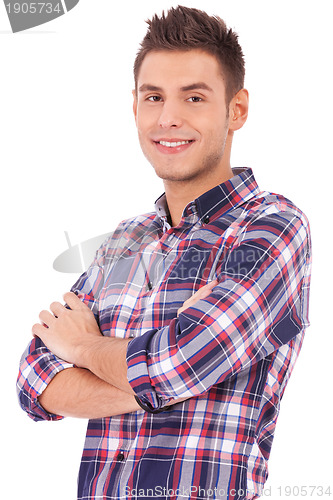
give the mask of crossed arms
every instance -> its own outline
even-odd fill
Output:
[[[306,303],[310,265],[309,240],[302,221],[291,214],[278,214],[272,219],[271,215],[255,219],[236,241],[232,252],[233,256],[220,261],[215,272],[218,281],[203,298],[196,294],[186,301],[167,326],[144,332],[130,340],[102,336],[91,310],[73,293],[66,294],[65,299],[71,310],[58,303],[53,303],[50,311],[42,311],[39,318],[48,328],[40,324],[33,326],[35,338],[23,357],[18,386],[21,405],[33,419],[55,419],[65,416],[96,418],[127,413],[140,409],[134,395],[145,405],[155,409],[205,393],[213,386],[221,383],[247,367],[268,356],[282,345],[287,343],[306,326]],[[85,274],[78,289],[85,282],[84,301],[95,307],[94,301],[90,300],[90,283]],[[92,283],[102,283],[102,269],[98,265],[91,268]]]
[[[57,374],[39,397],[39,402],[47,412],[58,415],[91,419],[117,415],[132,412],[141,409],[134,397],[135,393],[127,380],[127,366],[126,355],[129,339],[103,337],[92,312],[73,292],[65,293],[64,298],[70,309],[57,302],[52,303],[49,311],[43,310],[40,314],[40,319],[43,324],[35,324],[32,329],[33,334],[39,337],[47,347],[51,351],[57,356],[76,366],[62,371]],[[193,305],[208,295],[217,282],[213,281],[204,286],[183,304],[178,313]],[[173,404],[182,401],[187,398],[180,398],[169,402]]]

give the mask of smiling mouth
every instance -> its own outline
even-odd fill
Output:
[[[189,144],[195,141],[191,140],[181,141],[174,142],[171,142],[160,140],[162,141],[155,141],[156,144],[159,144],[165,147],[172,148],[174,148]]]

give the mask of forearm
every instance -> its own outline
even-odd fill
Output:
[[[67,293],[64,297],[70,309],[66,308],[61,304],[56,302],[51,304],[50,308],[52,312],[44,311],[40,312],[40,319],[43,324],[35,324],[32,330],[34,334],[38,336],[52,353],[78,367],[87,370],[97,378],[96,384],[98,389],[102,390],[101,381],[105,383],[108,391],[113,390],[112,394],[108,394],[108,398],[114,399],[114,394],[121,399],[121,404],[115,409],[113,405],[103,410],[103,416],[127,413],[138,409],[138,406],[131,407],[136,394],[129,382],[127,376],[128,367],[127,362],[127,353],[128,345],[131,340],[122,338],[103,336],[90,309],[73,293]],[[87,416],[86,407],[82,408],[71,407],[80,395],[80,391],[83,381],[78,379],[79,388],[74,390],[73,395],[77,398],[68,400],[63,405],[65,396],[61,385],[59,385],[59,395],[48,390],[46,394],[51,393],[51,401],[44,401],[45,410],[58,415]],[[87,395],[95,398],[95,388]],[[175,403],[169,397],[164,403]],[[73,392],[72,383],[66,394]],[[85,390],[89,391],[90,384]],[[70,407],[71,413],[67,413]]]
[[[85,355],[81,353],[81,360],[85,363],[84,365],[88,370],[92,372],[100,379],[111,385],[115,390],[116,386],[126,402],[125,394],[129,399],[134,398],[135,393],[132,388],[127,379],[127,367],[126,356],[129,340],[105,337],[102,337],[94,342],[90,343],[88,348],[85,351]],[[187,397],[170,400],[165,406],[168,406],[185,401]],[[121,413],[127,413],[125,411]]]
[[[125,392],[133,396],[136,394],[131,387],[127,379],[127,365],[126,356],[129,339],[105,337],[101,336],[96,338],[88,339],[88,342],[83,343],[78,350],[79,354],[76,364],[87,369],[93,373],[99,378]]]
[[[129,413],[140,409],[133,396],[122,391],[102,380],[88,370],[79,368],[69,368],[57,374],[38,399],[43,408],[48,412],[64,416],[93,419]]]

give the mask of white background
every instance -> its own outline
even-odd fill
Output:
[[[1,323],[2,344],[1,361],[1,440],[2,472],[1,497],[7,500],[75,500],[76,480],[87,421],[72,419],[51,423],[34,423],[20,410],[16,400],[15,387],[19,358],[30,338],[31,325],[36,322],[39,311],[66,292],[79,275],[58,273],[52,269],[53,259],[67,247],[64,231],[68,231],[72,244],[109,231],[123,218],[150,210],[163,187],[142,155],[137,141],[131,106],[132,65],[138,45],[146,30],[145,19],[177,3],[158,0],[151,1],[115,2],[108,0],[81,0],[73,10],[56,20],[26,32],[12,34],[4,6],[0,4],[0,103],[1,225]],[[332,294],[331,148],[332,144],[332,54],[331,1],[210,0],[186,2],[182,4],[204,9],[211,14],[218,14],[239,33],[247,64],[246,85],[250,92],[250,116],[243,130],[237,132],[233,148],[232,166],[252,166],[261,189],[282,193],[294,201],[309,217],[312,229],[314,259],[311,298],[311,327],[307,332],[302,352],[284,397],[270,460],[270,474],[266,492],[272,499],[285,498],[283,486],[305,486],[309,498],[312,486],[332,486],[331,432]],[[311,496],[319,498],[319,488]],[[300,496],[295,488],[293,498]]]

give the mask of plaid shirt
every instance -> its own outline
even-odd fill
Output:
[[[306,217],[290,201],[279,195],[260,191],[250,169],[235,169],[233,178],[209,191],[187,205],[178,227],[170,227],[164,194],[156,203],[156,212],[123,221],[97,252],[94,262],[71,289],[93,310],[103,335],[131,338],[127,355],[129,381],[145,410],[114,417],[90,420],[79,475],[79,499],[132,499],[136,498],[187,499],[231,499],[258,498],[267,477],[267,466],[281,399],[303,341],[304,329],[308,324],[308,297],[311,261],[309,227]],[[38,339],[34,339],[23,356],[18,384],[21,405],[34,420],[55,420],[62,417],[44,411],[36,399],[56,374],[70,365],[52,354]],[[211,294],[177,316],[177,310],[193,293],[212,279],[219,280]],[[186,401],[163,408],[172,398],[188,397]]]

